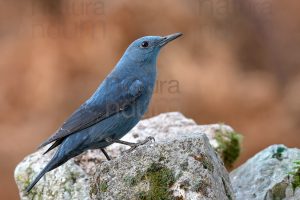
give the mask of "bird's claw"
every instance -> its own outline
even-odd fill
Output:
[[[140,142],[136,143],[132,145],[131,144],[131,148],[127,150],[126,150],[122,153],[130,153],[131,152],[139,146],[143,145],[149,142],[150,141],[155,141],[155,138],[151,136],[148,137],[144,140]]]

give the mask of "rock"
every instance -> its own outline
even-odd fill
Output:
[[[93,199],[196,199],[220,199],[225,200],[234,198],[225,167],[209,143],[208,139],[205,134],[191,132],[187,135],[182,135],[173,140],[167,139],[150,145],[146,145],[129,154],[120,157],[109,162],[105,162],[99,165],[91,183],[91,190],[90,194]]]
[[[195,185],[197,181],[203,193],[208,195],[207,199],[212,199],[210,195],[223,195],[227,192],[228,196],[232,196],[231,188],[229,182],[226,178],[226,173],[215,155],[211,151],[210,146],[202,133],[206,134],[210,143],[229,166],[237,158],[240,149],[239,136],[229,126],[217,124],[213,125],[197,125],[193,120],[185,118],[181,113],[166,113],[149,119],[143,120],[129,133],[123,139],[131,142],[142,140],[148,136],[154,136],[156,141],[152,146],[146,145],[127,155],[120,156],[120,152],[125,150],[125,146],[117,144],[111,145],[108,149],[108,153],[113,157],[120,157],[110,162],[104,162],[105,158],[99,150],[88,151],[73,159],[56,169],[46,174],[39,182],[28,196],[22,192],[30,182],[52,157],[53,151],[45,155],[42,155],[46,148],[41,150],[26,157],[15,169],[15,177],[20,193],[21,199],[90,199],[90,193],[96,198],[102,196],[97,189],[111,191],[111,187],[112,182],[107,182],[107,184],[97,185],[97,181],[89,182],[103,173],[104,166],[112,166],[110,174],[116,173],[112,181],[117,181],[116,177],[120,177],[121,172],[115,169],[118,164],[122,170],[121,162],[125,166],[129,166],[135,162],[143,163],[139,169],[141,173],[131,171],[132,174],[126,180],[130,182],[138,180],[136,179],[131,180],[134,174],[145,178],[139,181],[144,184],[145,189],[144,194],[147,195],[146,188],[149,187],[149,181],[152,180],[149,173],[153,172],[157,174],[165,173],[173,178],[169,183],[174,194],[178,196],[182,195],[189,199],[189,195],[198,196],[195,191]],[[201,162],[197,163],[193,156],[187,155],[187,151],[202,153],[198,155],[206,161],[214,166],[214,173],[210,174],[205,174]],[[179,176],[179,168],[174,165],[176,159],[183,162],[184,158],[186,159],[188,164],[193,163],[195,168],[189,165],[185,166],[190,170],[186,172],[182,170],[182,176]],[[169,160],[158,162],[152,166],[144,160],[145,156],[151,161],[157,161],[157,155],[164,150],[164,154],[169,155]],[[185,151],[178,152],[179,158],[176,158],[174,148],[178,149],[180,145],[184,145],[191,140],[192,147],[187,147]],[[201,182],[200,179],[204,174],[207,181]],[[190,186],[185,186],[185,181],[190,181]],[[191,175],[190,179],[185,180],[184,177]],[[211,188],[211,186],[218,186],[219,189]],[[139,166],[134,165],[133,169],[137,169]],[[135,187],[140,189],[141,186],[137,184]],[[198,147],[194,144],[203,144]],[[197,176],[192,175],[197,171]],[[201,197],[201,191],[197,194]],[[140,158],[135,156],[140,154]],[[223,187],[220,186],[222,180]],[[180,188],[182,182],[184,186]],[[184,189],[189,188],[188,192]],[[120,182],[124,183],[122,178]]]
[[[194,120],[184,117],[181,113],[175,112],[168,113],[164,113],[154,117],[141,121],[126,135],[122,139],[126,141],[138,142],[143,140],[147,137],[150,136],[154,137],[156,141],[167,140],[172,140],[183,135],[196,132],[201,133],[205,133],[209,139],[210,143],[218,153],[221,157],[227,167],[231,167],[238,157],[240,153],[240,143],[241,135],[237,133],[229,126],[221,124],[202,125],[198,125]],[[123,145],[115,144],[108,147],[110,155],[118,156],[122,152],[129,147]]]
[[[51,158],[54,152],[52,152],[48,155],[42,155],[44,151],[39,151],[28,156],[16,167],[14,175],[16,182],[20,192],[20,199],[25,200],[34,200],[67,199],[76,199],[85,200],[89,199],[89,178],[84,170],[80,166],[76,164],[74,159],[70,159],[68,162],[54,170],[46,174],[40,181],[31,191],[28,196],[24,191],[33,179],[42,169],[48,162]]]
[[[300,189],[298,188],[300,185],[300,150],[296,149],[288,148],[283,145],[272,145],[257,154],[241,166],[230,173],[231,180],[237,200],[253,199],[254,200],[271,200],[275,199],[282,200],[300,200]]]

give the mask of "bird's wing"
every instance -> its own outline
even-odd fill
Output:
[[[137,79],[123,82],[120,87],[111,87],[107,93],[107,97],[99,103],[93,103],[87,102],[81,105],[64,123],[51,137],[41,144],[39,148],[43,147],[52,142],[56,141],[53,145],[47,152],[62,142],[62,140],[71,134],[87,128],[115,114],[122,111],[131,105],[135,103],[138,98],[143,93],[144,89],[143,85],[141,81]]]

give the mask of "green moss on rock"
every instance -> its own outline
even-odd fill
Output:
[[[108,188],[108,185],[106,181],[102,181],[104,182],[101,182],[99,187],[101,192],[106,192]]]
[[[227,168],[231,168],[234,162],[236,161],[240,154],[241,148],[241,136],[239,133],[232,131],[223,131],[220,129],[218,130],[217,130],[215,134],[215,138],[218,144],[217,150],[221,157],[224,163]]]
[[[294,161],[295,166],[294,167],[294,171],[292,172],[290,172],[290,174],[292,177],[292,182],[293,190],[294,190],[299,187],[300,187],[300,160],[296,160],[298,161]]]
[[[158,163],[153,163],[147,170],[144,176],[145,180],[149,181],[150,186],[149,191],[145,192],[140,192],[138,196],[139,199],[144,200],[154,200],[152,199],[159,200],[168,200],[173,198],[169,189],[171,186],[175,181],[175,179],[172,171],[166,167]]]

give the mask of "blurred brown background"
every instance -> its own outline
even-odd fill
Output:
[[[201,124],[223,122],[230,125],[244,136],[242,153],[238,165],[260,150],[271,144],[282,143],[291,147],[300,147],[299,135],[300,123],[300,56],[300,5],[299,1],[259,0],[196,0],[134,1],[124,0],[120,1],[96,0],[33,0],[29,1],[13,0],[8,1],[0,0],[0,7],[0,180],[0,199],[18,199],[18,192],[13,179],[13,171],[18,162],[31,152],[59,126],[70,113],[88,98],[122,55],[128,44],[138,37],[146,35],[162,35],[183,31],[184,36],[164,48],[159,57],[158,62],[159,73],[157,87],[147,117],[169,111],[180,111]]]

